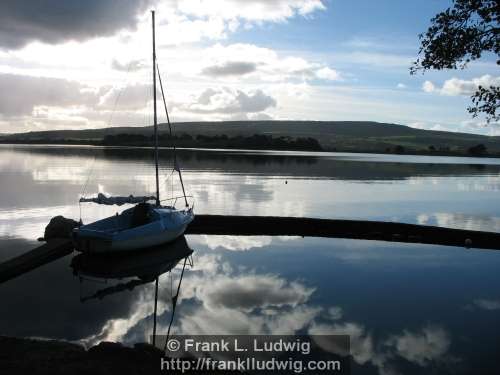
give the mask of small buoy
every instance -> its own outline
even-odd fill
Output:
[[[285,184],[289,183],[287,182],[289,181],[285,180]]]
[[[472,240],[468,238],[465,240],[465,246],[466,248],[470,248],[472,245]]]

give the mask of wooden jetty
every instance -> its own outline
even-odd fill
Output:
[[[457,229],[401,223],[372,221],[287,217],[250,216],[197,215],[187,229],[185,234],[226,235],[269,235],[336,238],[385,241],[405,243],[415,243],[483,249],[500,250],[500,233]],[[0,283],[4,282],[64,256],[73,252],[73,245],[69,238],[52,238],[46,243],[22,255],[0,264]]]

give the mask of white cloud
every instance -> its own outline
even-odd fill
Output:
[[[321,79],[330,80],[339,80],[340,76],[338,72],[328,67],[324,67],[319,69],[316,71],[316,76]]]
[[[493,311],[494,310],[500,310],[500,300],[486,299],[477,299],[473,301],[474,305],[481,309]]]
[[[265,82],[274,82],[290,80],[312,80],[316,79],[327,80],[341,80],[339,72],[323,64],[309,61],[301,57],[293,56],[280,56],[275,50],[261,47],[251,44],[236,43],[225,46],[220,44],[217,44],[203,51],[204,60],[201,72],[206,75],[213,76],[220,78],[236,76],[238,79],[244,76],[250,80]]]
[[[481,215],[471,215],[460,213],[437,212],[430,214],[422,214],[417,216],[418,223],[424,225],[436,225],[442,227],[454,228],[470,230],[486,230],[494,232],[500,231],[500,217]],[[479,189],[477,191],[485,190],[494,191],[499,191],[497,179],[492,179],[490,183],[482,184],[482,187],[464,186],[463,190]]]
[[[472,133],[481,133],[492,136],[496,136],[500,135],[500,121],[492,121],[488,123],[483,120],[465,120],[460,123],[460,131]]]
[[[201,18],[204,17],[219,17],[225,20],[232,20],[240,18],[249,21],[264,21],[281,22],[297,15],[304,16],[308,16],[317,11],[325,10],[326,9],[322,1],[318,0],[275,0],[271,1],[263,0],[195,0],[179,0],[177,3],[177,9],[180,13]]]
[[[77,82],[60,79],[7,74],[0,74],[0,87],[2,88],[0,92],[0,116],[6,116],[31,115],[37,106],[54,107],[94,105],[97,100],[97,93],[91,89]]]
[[[274,275],[247,275],[239,277],[230,277],[221,275],[206,287],[200,286],[198,292],[198,297],[205,302],[209,309],[217,309],[222,308],[237,309],[246,312],[250,312],[256,308],[282,307],[286,305],[295,307],[306,302],[314,290],[296,282],[288,283],[283,279]]]
[[[179,333],[203,334],[292,334],[306,326],[321,312],[321,308],[308,306],[307,303],[315,289],[306,286],[298,281],[289,281],[277,275],[267,274],[257,274],[243,269],[244,273],[235,274],[230,266],[226,266],[218,256],[208,255],[196,263],[203,264],[203,268],[185,276],[181,295],[182,299],[196,301],[195,307],[190,311],[180,310],[181,314],[178,318]]]
[[[436,89],[435,85],[432,82],[427,80],[427,81],[424,82],[422,86],[423,91],[429,93],[434,92]]]
[[[220,39],[226,37],[228,32],[235,32],[243,21],[247,28],[251,23],[274,22],[282,22],[295,16],[310,17],[315,11],[322,11],[327,9],[321,0],[276,0],[272,1],[258,0],[169,0],[165,1],[147,0],[124,0],[119,2],[107,0],[87,1],[84,7],[74,1],[61,6],[57,1],[51,1],[29,5],[21,1],[4,1],[0,7],[0,47],[16,49],[36,40],[41,42],[53,44],[74,40],[81,41],[103,36],[111,36],[125,29],[134,29],[149,16],[149,7],[156,6],[159,25],[166,23],[172,43],[179,43],[179,40],[188,41],[196,41],[208,37]]]
[[[228,38],[229,34],[236,32],[240,28],[249,29],[256,25],[260,25],[266,22],[283,22],[291,18],[299,16],[304,17],[311,17],[315,12],[326,10],[325,6],[321,0],[275,0],[271,1],[261,0],[249,0],[245,1],[237,0],[172,0],[158,4],[159,30],[160,34],[169,36],[168,40],[163,42],[167,45],[174,45],[197,42],[204,39],[219,40]]]
[[[455,78],[456,77],[446,80],[441,88],[437,87],[430,81],[425,81],[422,87],[424,91],[429,93],[436,92],[442,95],[451,96],[465,95],[469,96],[473,94],[478,88],[480,86],[487,88],[491,86],[500,86],[500,77],[494,77],[490,75],[483,75],[483,76],[470,80],[466,80]]]
[[[183,14],[176,13],[168,10],[163,16],[163,21],[158,24],[158,36],[165,35],[169,38],[158,38],[159,48],[165,47],[169,48],[173,45],[179,45],[198,42],[204,40],[222,40],[228,37],[229,33],[236,31],[233,22],[224,20],[223,18],[215,16],[208,18],[193,18]]]
[[[272,237],[268,236],[226,236],[211,235],[209,236],[203,236],[207,246],[211,249],[224,248],[225,250],[238,251],[243,251],[258,248],[262,248],[272,243]]]
[[[468,81],[455,78],[444,81],[443,87],[439,90],[439,94],[452,96],[461,95],[470,95],[476,90],[477,86],[473,81]]]
[[[374,350],[374,345],[372,336],[366,332],[364,327],[358,323],[350,322],[345,322],[341,323],[337,323],[332,325],[313,323],[308,332],[310,335],[350,335],[350,353],[356,362],[362,365],[373,359],[375,355]],[[330,340],[323,341],[321,336],[319,336],[316,343],[325,350],[342,355],[343,353],[338,351],[339,348],[334,344],[333,348]]]
[[[118,109],[136,110],[145,108],[147,103],[152,100],[152,89],[151,85],[143,84],[133,84],[125,87],[113,87],[108,90],[100,97],[99,104],[99,108],[111,110]]]
[[[408,126],[418,129],[433,130],[439,130],[457,132],[495,136],[500,135],[500,122],[493,121],[489,123],[481,120],[465,120],[452,123],[438,123],[430,121],[413,121],[408,123]]]
[[[450,339],[446,331],[439,327],[424,327],[421,332],[413,333],[414,332],[405,331],[400,335],[393,336],[387,340],[386,345],[394,347],[398,355],[409,361],[417,364],[421,366],[425,366],[432,361],[440,358],[448,351],[450,344]]]
[[[259,89],[258,90],[245,92],[241,90],[236,90],[226,87],[214,89],[210,88],[205,90],[196,98],[184,107],[183,110],[194,113],[205,114],[217,113],[222,114],[236,114],[257,113],[276,106],[276,100]]]
[[[455,78],[445,81],[441,90],[441,94],[446,95],[454,96],[459,95],[472,95],[476,91],[479,86],[485,87],[496,86],[500,86],[500,77],[494,77],[490,75],[484,75],[478,78],[475,78],[469,81]]]
[[[145,64],[143,60],[132,60],[125,62],[121,62],[115,59],[113,59],[111,65],[113,69],[120,71],[128,72],[129,71],[135,71],[139,70],[144,67]]]
[[[435,123],[430,123],[422,122],[416,121],[418,122],[413,122],[408,124],[408,126],[417,129],[431,130],[438,131],[456,131],[456,125],[450,125],[452,126]]]
[[[175,48],[175,52],[168,52],[171,56],[161,55],[162,76],[167,86],[167,99],[175,121],[224,120],[263,120],[276,118],[278,95],[285,95],[284,104],[292,94],[305,99],[309,91],[316,80],[339,79],[339,74],[333,69],[323,64],[309,61],[298,56],[281,56],[274,50],[249,44],[234,44],[226,46],[217,45],[207,48],[192,47],[186,48]],[[77,77],[74,82],[81,82],[81,88],[94,87],[96,105],[68,112],[63,102],[56,119],[54,108],[42,109],[39,105],[37,110],[38,118],[35,122],[31,112],[18,119],[19,126],[26,130],[60,128],[82,128],[106,126],[112,109],[117,109],[112,126],[143,124],[151,94],[146,82],[150,81],[149,70],[145,69],[147,63],[135,52],[140,46],[140,39],[134,36],[132,40],[127,40],[131,47],[117,43],[115,58],[106,58],[107,41],[102,40],[57,47],[35,44],[15,53],[35,64],[35,56],[43,56],[39,62],[45,66],[41,69],[17,68],[30,74],[42,73],[47,75],[66,76],[67,71],[59,69],[62,49],[69,51],[68,64],[74,67],[67,75]],[[9,123],[0,122],[3,131],[11,132]],[[99,61],[92,62],[93,49],[98,51]],[[135,54],[127,58],[126,48],[133,49]],[[42,121],[40,114],[47,114]],[[214,85],[213,76],[218,80]],[[192,83],[186,84],[188,78]],[[51,87],[48,83],[44,88]]]
[[[328,309],[328,313],[331,319],[334,320],[338,320],[342,318],[343,317],[343,313],[342,308],[341,308],[337,306],[333,306],[335,307],[331,307]]]
[[[318,323],[313,321],[307,333],[313,335],[350,335],[350,352],[355,362],[361,365],[370,364],[378,369],[379,374],[386,375],[400,374],[397,368],[397,357],[401,357],[414,364],[423,367],[432,362],[451,362],[456,361],[448,353],[451,342],[449,335],[443,328],[436,326],[427,326],[416,332],[410,332],[406,330],[399,334],[392,335],[377,344],[372,334],[366,330],[364,326],[355,322],[343,322],[331,324]],[[318,345],[327,351],[341,355],[347,354],[336,343],[325,336],[319,336],[314,339]]]
[[[417,129],[427,129],[428,127],[425,123],[416,121],[418,122],[413,122],[408,124],[408,126]]]
[[[450,130],[440,124],[435,124],[433,125],[429,128],[429,130],[440,131],[445,131]]]

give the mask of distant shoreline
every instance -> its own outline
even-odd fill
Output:
[[[178,145],[177,149],[210,150],[216,151],[221,150],[263,151],[275,151],[298,152],[333,153],[377,154],[384,155],[427,156],[462,157],[485,158],[492,158],[496,159],[500,158],[500,153],[476,155],[473,155],[466,152],[443,151],[437,150],[432,152],[423,150],[409,150],[401,152],[390,152],[383,150],[375,150],[331,149],[312,150],[304,149],[282,148],[278,149],[262,148],[254,147],[256,148],[228,147],[205,147],[200,145],[182,146]],[[130,144],[125,143],[121,144],[104,144],[102,141],[94,140],[5,140],[0,139],[0,144],[9,145],[40,145],[63,146],[95,146],[107,148],[118,147],[127,147],[143,149],[153,148],[152,144]],[[160,145],[160,149],[172,148],[170,145]]]
[[[176,148],[195,148],[218,149],[238,149],[261,150],[288,151],[302,151],[317,152],[325,151],[316,139],[310,138],[288,138],[282,137],[276,138],[269,136],[260,135],[251,137],[236,137],[232,138],[208,137],[204,136],[200,139],[192,139],[178,138],[173,141],[163,136],[159,141],[159,147],[172,147],[174,143]],[[58,140],[50,140],[44,139],[32,140],[20,139],[16,140],[10,139],[0,139],[0,144],[35,144],[82,145],[103,146],[114,147],[112,146],[154,148],[153,142],[150,138],[134,135],[124,135],[125,137],[116,136],[109,136],[102,140],[90,140],[80,139],[70,140],[66,139]],[[126,139],[141,137],[145,139]]]

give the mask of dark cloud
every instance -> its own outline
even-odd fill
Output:
[[[257,276],[245,276],[241,278],[227,279],[216,280],[212,290],[208,292],[205,298],[205,302],[210,305],[216,307],[224,307],[232,309],[240,309],[246,311],[250,311],[256,308],[263,308],[271,306],[281,306],[288,305],[295,306],[306,302],[312,293],[314,289],[309,289],[298,283],[291,283],[287,285],[284,280],[277,277],[265,275]]]
[[[216,113],[233,115],[236,114],[255,113],[260,112],[277,105],[276,100],[271,96],[266,94],[260,89],[252,92],[246,93],[240,90],[232,90],[227,88],[217,89],[213,89],[209,88],[202,93],[197,99],[195,103],[188,106],[186,110],[195,113]]]
[[[236,100],[238,104],[237,108],[244,112],[249,112],[253,113],[262,111],[270,107],[276,107],[276,100],[272,97],[265,94],[262,90],[258,90],[253,93],[249,94],[239,91],[236,97]]]
[[[205,105],[209,105],[211,102],[211,98],[219,92],[211,88],[208,88],[199,96],[197,102],[200,104]]]
[[[36,40],[48,43],[57,43],[69,40],[84,40],[95,37],[112,35],[118,30],[126,28],[135,28],[137,20],[137,15],[147,9],[156,0],[67,0],[63,1],[57,0],[39,0],[35,1],[17,0],[1,0],[0,5],[0,48],[16,49]]]
[[[250,62],[225,62],[227,63],[216,65],[210,66],[206,68],[202,71],[203,74],[211,76],[231,76],[244,75],[253,72],[257,70],[257,64]]]
[[[35,106],[60,106],[83,105],[93,105],[97,103],[98,98],[98,94],[94,92],[77,82],[54,78],[38,77],[10,74],[0,74],[0,116],[11,117],[9,116],[31,115]]]

